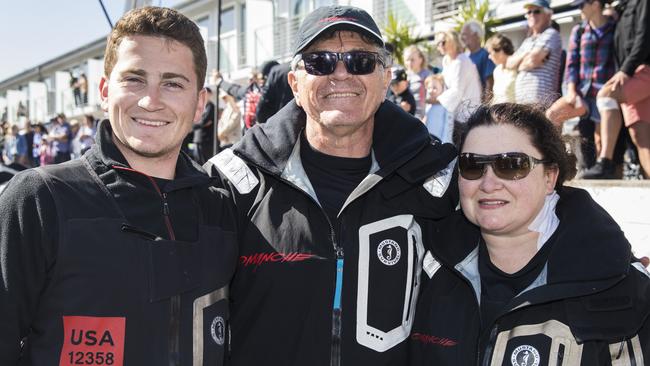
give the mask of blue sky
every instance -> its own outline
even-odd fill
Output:
[[[107,35],[110,29],[98,0],[8,0],[2,2],[2,9],[0,13],[0,82],[14,75]],[[124,11],[125,0],[103,0],[111,19],[114,24]],[[167,6],[178,3],[178,0],[152,0],[150,4]]]

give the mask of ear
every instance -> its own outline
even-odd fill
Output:
[[[99,85],[99,89],[101,101],[101,107],[104,112],[108,112],[108,88],[109,80],[104,76],[103,76],[100,81]]]
[[[295,99],[298,106],[300,106],[300,102],[298,88],[298,82],[297,77],[294,70],[290,71],[287,76],[288,83],[290,87],[291,88]]]
[[[195,113],[193,120],[193,122],[199,121],[204,111],[207,98],[207,93],[205,89],[206,88],[201,88],[201,89],[198,94],[198,98],[196,106]]]
[[[553,192],[554,191],[557,180],[559,173],[559,168],[556,166],[544,170],[546,190],[546,193],[549,194]]]

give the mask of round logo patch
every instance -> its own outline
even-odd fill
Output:
[[[213,320],[211,324],[211,335],[215,343],[221,346],[224,345],[225,337],[225,324],[224,319],[220,316],[216,316]]]
[[[512,366],[539,366],[541,358],[539,353],[534,347],[527,345],[523,345],[516,348],[513,352],[511,356],[511,360]]]
[[[381,241],[377,249],[377,254],[379,259],[383,264],[391,266],[396,264],[399,260],[401,256],[401,251],[400,247],[396,241],[389,239]]]

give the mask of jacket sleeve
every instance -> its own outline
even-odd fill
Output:
[[[40,295],[47,284],[48,272],[54,262],[58,235],[56,206],[49,191],[37,172],[30,169],[15,176],[0,196],[0,282],[2,286],[0,290],[0,365],[17,365],[21,349],[21,342],[28,336],[32,320],[37,310]]]
[[[206,106],[204,111],[199,122],[193,125],[193,130],[209,127],[213,122],[215,114],[214,105],[213,103],[208,103]]]
[[[222,90],[223,90],[228,94],[234,97],[238,101],[244,98],[246,94],[247,90],[247,87],[235,83],[231,83],[226,81],[222,81],[219,86]]]
[[[619,69],[629,76],[633,76],[638,66],[645,62],[650,54],[650,14],[647,0],[639,0],[637,11],[635,15],[639,21],[634,38],[632,47],[627,57]],[[622,16],[625,17],[625,12]]]

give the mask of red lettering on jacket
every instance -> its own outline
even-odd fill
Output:
[[[275,252],[273,253],[257,253],[249,255],[243,255],[239,258],[242,265],[246,267],[252,265],[258,266],[266,263],[273,262],[277,263],[278,262],[282,263],[287,262],[299,262],[307,260],[318,256],[312,254],[295,252],[283,253],[279,253]]]
[[[447,338],[430,335],[419,333],[414,333],[410,336],[412,340],[427,344],[438,345],[446,347],[456,346],[458,343],[457,341]]]
[[[357,21],[357,19],[350,17],[338,17],[334,16],[336,17],[330,17],[319,20],[319,23],[325,22],[344,21]]]

